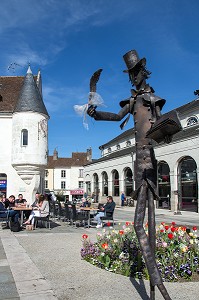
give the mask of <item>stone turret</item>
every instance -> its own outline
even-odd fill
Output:
[[[12,166],[14,167],[18,174],[25,184],[25,189],[33,193],[28,197],[33,198],[35,191],[39,190],[42,192],[41,180],[44,176],[44,169],[47,164],[48,142],[48,122],[49,116],[42,97],[41,80],[41,75],[39,71],[36,81],[29,66],[27,73],[25,77],[13,115],[12,134]]]

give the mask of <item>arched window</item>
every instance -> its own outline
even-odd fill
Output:
[[[170,207],[170,170],[168,164],[164,161],[162,161],[158,163],[158,189],[160,200],[158,200],[158,207],[161,208],[165,208],[169,209]]]
[[[197,124],[198,122],[198,118],[195,116],[190,117],[187,121],[187,126],[192,126]]]
[[[197,196],[198,192],[197,185],[198,187],[197,180],[197,167],[196,163],[194,159],[188,156],[183,158],[179,164],[178,171],[178,175],[179,181],[178,179],[179,189],[179,205],[180,209],[189,211],[193,211],[197,212],[198,202]]]
[[[117,170],[113,170],[112,174],[113,182],[112,180],[113,188],[113,196],[119,196],[120,192],[119,189],[119,174]]]
[[[27,146],[28,144],[28,130],[27,129],[23,129],[21,132],[21,146]]]
[[[124,185],[125,195],[127,196],[131,196],[133,189],[133,174],[131,169],[130,168],[126,168],[124,174]]]
[[[108,196],[108,176],[106,172],[103,172],[102,175],[102,195],[104,196]]]

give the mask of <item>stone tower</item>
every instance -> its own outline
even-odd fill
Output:
[[[49,116],[43,101],[41,85],[41,75],[39,70],[36,81],[35,79],[29,66],[27,73],[25,77],[13,115],[12,130],[12,147],[11,162],[13,167],[16,171],[21,181],[20,186],[23,186],[21,191],[30,203],[34,200],[35,191],[43,192],[44,180],[44,171],[47,164],[48,148],[48,122]]]

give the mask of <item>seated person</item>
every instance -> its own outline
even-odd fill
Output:
[[[96,220],[98,224],[97,224],[96,228],[98,228],[102,227],[102,222],[100,218],[106,215],[107,216],[112,216],[113,211],[114,213],[115,205],[115,201],[114,203],[113,198],[112,196],[108,196],[107,199],[107,203],[103,206],[100,208],[100,210],[94,218],[95,222]]]
[[[19,194],[18,197],[19,198],[15,200],[15,205],[16,203],[18,207],[18,205],[22,206],[26,206],[27,201],[25,200],[27,199],[24,199],[22,194]]]
[[[8,201],[5,206],[8,206],[5,208],[13,209],[11,208],[15,207],[15,196],[14,195],[10,195],[8,199]]]
[[[18,197],[19,198],[15,200],[15,206],[19,206],[22,207],[22,206],[26,207],[27,201],[27,200],[23,198],[23,194],[19,194]],[[24,211],[23,213],[26,219],[28,219],[28,218],[30,215],[30,211]],[[19,215],[21,215],[21,212],[19,212]]]
[[[35,200],[31,206],[33,207],[37,207],[37,205],[39,201],[40,193],[38,192],[36,192],[35,196]]]
[[[16,211],[5,208],[5,206],[3,202],[3,198],[4,197],[0,196],[0,217],[4,218],[8,216],[8,218],[11,218],[11,221],[16,222],[18,221],[19,217],[19,213]]]
[[[5,208],[8,208],[9,206],[9,202],[8,197],[7,199],[5,194],[2,195],[3,199],[2,197],[2,201],[4,204]]]
[[[27,221],[24,223],[25,225],[30,224],[34,224],[34,217],[45,217],[49,215],[49,204],[48,200],[43,196],[45,195],[40,194],[38,202],[31,212],[31,213]]]

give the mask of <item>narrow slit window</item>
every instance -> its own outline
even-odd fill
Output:
[[[21,145],[23,146],[27,146],[28,144],[28,130],[24,129],[23,129],[21,133]]]

